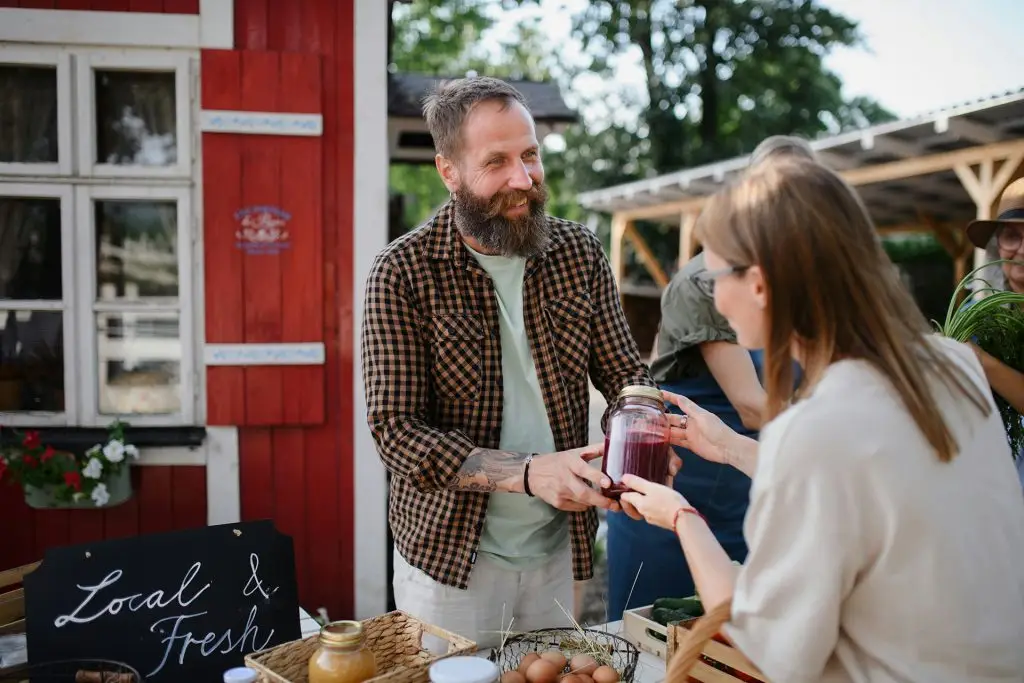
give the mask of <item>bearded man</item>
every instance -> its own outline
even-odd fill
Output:
[[[424,114],[436,147],[436,167],[452,197],[431,220],[389,245],[375,260],[366,285],[362,356],[369,425],[382,461],[391,475],[389,521],[395,541],[393,586],[397,607],[423,620],[467,637],[486,648],[496,644],[514,616],[514,631],[569,624],[564,610],[573,610],[573,581],[591,578],[597,507],[619,509],[598,490],[608,483],[591,461],[601,455],[601,445],[588,446],[589,377],[613,407],[619,390],[630,384],[654,385],[625,321],[612,273],[598,238],[584,226],[547,215],[543,165],[533,119],[520,92],[501,80],[479,77],[446,82],[425,102]]]

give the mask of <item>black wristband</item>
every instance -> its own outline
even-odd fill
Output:
[[[524,491],[529,497],[534,497],[534,495],[531,491],[528,478],[530,465],[533,458],[536,454],[530,454],[527,458],[525,463],[524,472],[524,478],[523,483]]]

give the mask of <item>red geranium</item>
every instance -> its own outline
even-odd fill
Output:
[[[46,446],[44,453],[40,457],[40,462],[45,463],[54,457],[58,453],[50,446]]]
[[[64,477],[65,483],[73,488],[77,491],[81,491],[81,475],[77,472],[65,472]]]
[[[36,468],[38,464],[37,460],[32,456],[26,454],[23,458],[23,461],[27,467],[32,468]]]
[[[38,448],[41,444],[40,435],[38,431],[26,431],[22,444],[25,448],[32,449]]]

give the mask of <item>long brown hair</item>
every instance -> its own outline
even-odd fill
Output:
[[[764,350],[768,421],[778,415],[794,398],[791,354],[794,342],[800,346],[805,376],[797,395],[803,395],[805,387],[813,387],[831,362],[846,358],[866,360],[889,379],[915,422],[943,462],[952,460],[958,448],[929,390],[927,378],[936,371],[950,389],[958,391],[986,415],[991,411],[987,399],[968,376],[925,340],[930,328],[883,249],[868,213],[857,193],[833,171],[813,161],[791,157],[760,164],[707,202],[696,227],[699,240],[733,266],[760,266],[767,286],[767,330]]]

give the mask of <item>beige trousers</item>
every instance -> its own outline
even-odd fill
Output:
[[[480,649],[495,647],[501,642],[503,631],[522,632],[542,628],[571,626],[572,622],[559,604],[572,615],[574,607],[574,584],[571,565],[571,552],[568,544],[544,565],[529,571],[512,571],[497,565],[481,555],[472,569],[468,589],[464,590],[438,583],[421,571],[409,565],[396,549],[394,553],[394,594],[397,608],[421,620],[475,641]],[[424,647],[438,654],[444,654],[446,643],[432,637],[424,638]]]

